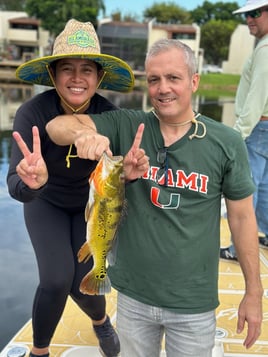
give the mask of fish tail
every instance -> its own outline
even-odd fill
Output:
[[[77,257],[78,257],[78,261],[80,264],[83,260],[86,263],[90,258],[92,254],[91,250],[90,249],[89,245],[86,241],[82,246],[78,252]]]
[[[80,286],[80,292],[84,294],[93,295],[104,295],[111,292],[111,283],[109,278],[107,274],[106,274],[104,278],[100,279],[95,274],[94,270],[93,270],[87,274],[82,280]]]

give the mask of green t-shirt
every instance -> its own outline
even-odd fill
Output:
[[[239,133],[229,127],[201,115],[198,119],[204,123],[207,131],[204,138],[188,138],[194,131],[194,124],[185,136],[167,148],[168,187],[156,183],[157,172],[160,166],[157,160],[157,153],[164,145],[158,122],[154,114],[140,111],[121,110],[92,116],[99,133],[109,137],[114,155],[126,154],[130,148],[139,124],[146,123],[141,146],[150,158],[150,168],[144,176],[134,183],[126,185],[127,212],[119,228],[117,257],[115,265],[109,268],[109,275],[115,289],[141,302],[183,313],[198,313],[208,311],[218,307],[218,270],[220,235],[220,211],[222,195],[232,200],[244,199],[255,191],[250,173],[245,145]],[[203,128],[199,124],[198,135],[203,134]]]

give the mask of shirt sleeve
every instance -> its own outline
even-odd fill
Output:
[[[255,186],[253,182],[248,158],[246,146],[244,140],[240,137],[236,137],[230,138],[229,146],[227,148],[226,157],[227,157],[225,165],[223,181],[222,186],[222,191],[225,197],[231,200],[239,200],[247,197],[254,193],[255,189]]]
[[[254,56],[252,57],[251,70],[251,78],[246,78],[241,81],[241,85],[243,86],[245,82],[249,82],[249,86],[247,92],[246,97],[239,99],[244,101],[242,106],[241,104],[237,119],[233,128],[239,131],[244,139],[249,136],[252,131],[262,116],[268,116],[268,68],[267,64],[268,52],[268,44],[264,44],[255,50]],[[249,75],[246,72],[245,76]]]

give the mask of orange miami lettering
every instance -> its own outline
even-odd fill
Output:
[[[175,187],[189,190],[202,193],[207,195],[207,187],[209,179],[207,175],[201,174],[196,172],[192,172],[187,175],[184,170],[177,170],[174,176],[172,169],[168,169],[167,174],[167,179],[166,186],[171,187]],[[161,202],[160,197],[160,193],[165,181],[165,174],[163,174],[158,181],[157,187],[151,187],[150,197],[152,204],[162,209],[176,209],[179,207],[180,199],[180,194],[174,193],[170,193],[168,198],[165,202]],[[155,166],[151,166],[148,171],[144,174],[142,178],[148,180],[157,181],[157,173],[159,168]]]

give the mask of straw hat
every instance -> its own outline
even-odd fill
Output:
[[[237,10],[233,11],[233,14],[242,13],[249,11],[251,11],[268,5],[268,0],[247,0],[246,4],[242,7]]]
[[[101,54],[99,41],[93,25],[89,22],[83,23],[71,18],[67,23],[64,30],[57,36],[54,43],[52,55],[31,60],[19,66],[16,71],[16,77],[25,82],[48,86],[54,86],[50,78],[47,67],[55,60],[66,58],[77,58],[88,59],[100,64],[105,72],[105,74],[99,86],[100,89],[112,90],[122,92],[128,92],[133,88],[134,82],[134,76],[132,71],[128,64],[122,60],[116,57],[104,54]]]

